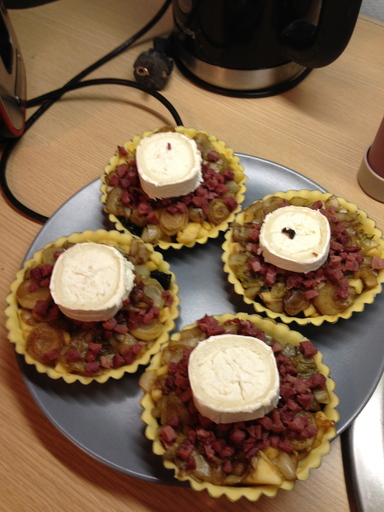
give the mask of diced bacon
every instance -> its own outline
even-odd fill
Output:
[[[295,400],[289,399],[286,401],[286,405],[288,409],[295,413],[296,413],[300,410],[300,406],[299,405]]]
[[[332,282],[337,283],[343,279],[344,275],[343,271],[339,268],[336,269],[331,271],[331,269],[328,269],[328,273],[329,277]]]
[[[248,266],[255,272],[259,272],[261,270],[262,266],[261,258],[257,256],[248,262]]]
[[[177,452],[177,456],[181,459],[185,461],[187,461],[190,457],[191,456],[194,449],[194,446],[187,438],[181,445],[178,451]],[[163,440],[163,436],[162,438],[162,442]]]
[[[209,461],[210,460],[212,462],[216,462],[219,460],[215,453],[215,451],[212,446],[211,444],[204,444],[204,447],[205,453]]]
[[[217,162],[220,158],[220,153],[214,150],[209,150],[206,155],[206,159],[212,162]]]
[[[220,450],[219,454],[221,458],[222,457],[224,458],[232,456],[235,452],[235,447],[230,445],[226,445]]]
[[[196,433],[197,439],[198,439],[204,443],[212,443],[215,439],[215,435],[211,430],[207,430],[203,428],[199,427],[200,428],[196,428]]]
[[[377,270],[381,270],[384,269],[384,258],[380,258],[376,256],[373,256],[371,261],[371,265],[373,269]]]
[[[341,298],[342,299],[348,299],[350,295],[349,284],[347,279],[345,278],[343,278],[340,283],[340,285],[338,288],[338,289],[335,294],[335,299]]]
[[[286,286],[287,290],[289,290],[293,288],[300,288],[303,282],[304,277],[296,273],[293,273],[288,275],[286,282]]]
[[[192,391],[190,387],[184,391],[184,392],[180,394],[180,398],[183,402],[187,402],[191,400],[192,398]]]
[[[274,265],[269,265],[268,268],[267,272],[265,276],[265,283],[270,286],[272,286],[276,281],[276,277],[277,273],[276,268]]]
[[[175,386],[176,386],[182,389],[187,389],[185,388],[189,387],[189,379],[179,373],[175,375]]]
[[[33,309],[33,313],[40,317],[40,318],[44,318],[47,314],[48,313],[49,305],[50,305],[48,301],[38,300],[40,301],[37,301]]]
[[[75,349],[69,349],[66,354],[65,356],[68,362],[76,362],[80,360],[81,360],[82,357],[80,353]]]
[[[101,350],[102,349],[102,345],[103,344],[99,343],[90,342],[88,345],[89,350],[93,352],[94,354],[98,354]]]
[[[279,446],[279,448],[283,451],[287,453],[292,453],[294,449],[293,448],[292,443],[287,439],[280,441]]]
[[[349,246],[345,245],[344,247],[344,251],[348,253],[356,253],[360,251],[362,249],[358,246]]]
[[[53,264],[40,264],[40,270],[42,277],[46,277],[51,275],[53,270]]]
[[[222,171],[222,175],[226,181],[233,181],[235,177],[234,173],[230,169],[226,169]]]
[[[231,441],[236,445],[238,445],[244,441],[246,437],[246,433],[245,431],[240,429],[241,428],[234,428],[230,436]]]
[[[234,211],[237,208],[238,204],[237,200],[232,196],[228,196],[224,198],[224,203],[230,212]]]
[[[247,430],[250,436],[251,437],[257,440],[260,439],[261,439],[262,430],[262,426],[259,424],[254,424],[247,427]]]
[[[331,240],[330,243],[330,249],[336,252],[340,252],[343,251],[344,247],[343,244],[340,243],[334,240]]]
[[[242,450],[246,453],[248,452],[256,446],[256,439],[250,437],[246,439],[245,439],[242,446]]]
[[[299,438],[303,438],[306,439],[311,438],[316,436],[318,431],[317,427],[313,425],[308,425],[307,427],[300,432]]]
[[[299,404],[306,410],[309,410],[313,400],[313,395],[309,393],[305,394],[302,394],[298,395],[296,399]]]
[[[118,146],[118,152],[120,156],[124,156],[123,157],[128,155],[128,153],[125,149],[124,147],[120,146]]]
[[[146,215],[153,210],[150,204],[146,202],[142,201],[141,201],[138,206],[137,210],[139,215]]]
[[[318,210],[323,208],[323,202],[320,200],[319,200],[315,202],[311,205],[311,209]]]
[[[271,418],[273,422],[271,429],[274,432],[281,432],[285,430],[286,430],[286,428],[283,424],[280,415],[280,411],[276,408],[271,414]]]
[[[282,352],[283,348],[280,344],[279,342],[275,341],[272,346],[272,349],[275,354],[278,353]]]
[[[306,382],[309,389],[318,388],[324,388],[326,384],[326,377],[322,374],[317,372],[312,374]]]
[[[268,416],[264,416],[264,417],[258,419],[257,422],[262,425],[264,429],[269,430],[271,430],[273,423],[272,419]]]
[[[123,357],[119,354],[115,354],[113,357],[113,368],[115,369],[120,367],[124,365],[125,363],[125,361]]]
[[[113,327],[113,331],[118,333],[121,334],[126,334],[128,331],[129,330],[127,325],[125,324],[117,324]]]
[[[188,460],[186,465],[186,469],[188,470],[192,470],[196,469],[197,465],[196,460],[192,455]]]
[[[198,208],[201,208],[206,215],[208,212],[208,202],[204,197],[200,197],[194,196],[192,200],[193,205]]]
[[[169,425],[167,425],[160,430],[159,435],[161,441],[165,447],[168,447],[172,445],[176,439],[176,433],[174,429]]]
[[[60,350],[55,348],[46,352],[43,356],[43,361],[47,363],[49,363],[55,360],[60,356]]]
[[[28,291],[32,293],[38,289],[39,287],[37,282],[33,281],[29,284]]]
[[[280,387],[280,395],[282,399],[286,401],[290,398],[296,395],[295,390],[294,390],[292,385],[288,384],[281,384]]]
[[[265,341],[265,332],[259,328],[256,327],[251,321],[245,320],[240,320],[239,325],[239,329],[238,333],[242,335],[247,336],[254,337],[260,339],[261,341]]]
[[[113,363],[111,359],[104,356],[101,356],[100,359],[100,364],[102,368],[108,369],[112,368]]]
[[[95,355],[92,351],[88,350],[85,356],[85,360],[88,362],[92,362],[96,360],[96,353]]]
[[[112,318],[104,322],[103,323],[102,325],[104,329],[111,330],[113,330],[116,325],[117,325],[117,320],[114,318]]]
[[[345,263],[345,268],[347,271],[351,271],[353,272],[358,270],[360,266],[360,265],[359,261],[355,258],[351,257],[351,258],[348,256],[354,256],[352,255],[348,255],[347,260]]]
[[[315,289],[305,290],[305,298],[308,302],[309,301],[318,296],[319,296],[319,291]]]
[[[318,352],[316,348],[314,346],[311,341],[307,340],[300,342],[299,346],[300,350],[304,356],[305,357],[309,357],[314,355]]]
[[[99,364],[95,361],[91,361],[93,362],[87,362],[85,366],[85,373],[89,375],[92,374],[97,373],[100,369]]]
[[[288,428],[293,431],[300,432],[304,430],[307,426],[308,422],[308,419],[304,416],[296,415],[293,419],[288,425]]]
[[[214,317],[207,315],[206,314],[203,318],[198,321],[198,324],[201,329],[206,333],[208,337],[225,333],[225,329],[221,326],[220,326],[218,322]]]
[[[227,459],[224,463],[223,466],[223,471],[227,474],[231,474],[232,472],[232,465],[231,461]]]
[[[330,254],[329,259],[329,266],[332,268],[338,268],[342,262],[342,259],[340,255],[336,254]]]
[[[32,268],[30,271],[30,275],[32,279],[39,282],[42,278],[42,276],[40,266],[39,266]]]
[[[51,276],[43,278],[40,282],[40,286],[43,288],[48,288],[50,284]]]

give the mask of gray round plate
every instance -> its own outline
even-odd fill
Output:
[[[177,483],[172,471],[164,469],[160,457],[153,455],[150,441],[145,438],[140,405],[142,394],[138,386],[138,379],[143,370],[134,375],[127,375],[119,381],[110,380],[101,385],[96,383],[86,386],[77,383],[69,385],[60,380],[51,380],[44,374],[38,374],[33,366],[27,365],[22,357],[17,356],[20,367],[27,386],[34,400],[53,425],[74,443],[96,459],[109,466],[131,476],[151,482],[173,485],[185,485]],[[384,331],[383,294],[371,305],[367,306],[364,312],[354,314],[351,319],[341,320],[335,324],[324,324],[319,327],[300,327],[293,323],[289,328],[299,331],[311,340],[322,353],[324,362],[331,368],[331,376],[337,383],[336,392],[340,399],[339,411],[341,416],[337,426],[339,435],[347,428],[362,409],[372,394],[380,378],[384,365],[384,352],[382,346],[382,335]],[[245,304],[240,296],[235,294],[223,270],[221,245],[224,239],[222,235],[204,245],[196,245],[193,249],[169,250],[163,253],[177,279],[180,290],[180,315],[177,321],[177,330],[207,314],[235,313],[240,311],[254,313],[254,309]],[[29,249],[26,258],[60,236],[88,229],[112,228],[101,205],[99,188],[101,181],[96,180],[71,197],[45,224]],[[287,190],[313,189],[324,190],[312,181],[292,170],[272,162],[242,154],[238,154],[248,177],[247,186],[246,205],[270,193]]]

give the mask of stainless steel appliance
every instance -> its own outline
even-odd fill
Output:
[[[185,74],[202,85],[230,91],[257,91],[261,94],[274,94],[291,87],[305,77],[312,68],[323,67],[334,61],[343,52],[352,34],[361,4],[361,0],[173,0],[174,29],[173,44],[176,62]]]

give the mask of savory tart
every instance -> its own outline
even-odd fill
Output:
[[[279,488],[291,490],[296,480],[308,479],[310,469],[320,466],[322,457],[330,451],[330,440],[337,434],[334,425],[340,418],[336,409],[338,399],[334,392],[335,384],[329,376],[330,372],[312,343],[286,325],[254,315],[239,313],[204,317],[180,332],[172,334],[171,338],[154,357],[139,382],[145,394],[141,402],[144,409],[142,418],[146,426],[146,437],[153,441],[153,453],[161,455],[165,467],[174,470],[176,479],[189,482],[194,490],[206,489],[214,498],[225,494],[232,501],[244,497],[255,502],[262,494],[274,496]],[[212,374],[216,377],[205,390],[210,397],[201,398],[196,391],[196,367],[193,360],[194,354],[203,345],[212,343],[212,337],[217,344],[214,357],[205,358]],[[258,350],[240,343],[241,349],[220,344],[221,337],[226,338],[254,340],[255,345],[262,344],[272,355],[278,374],[278,402],[273,404],[275,392],[274,370],[260,369],[261,360],[266,362],[269,357],[253,357]],[[253,408],[248,408],[251,398],[247,393],[246,385],[250,378],[258,378],[256,373],[261,373],[261,381],[272,380],[268,387],[268,400],[254,396]],[[225,410],[225,416],[204,416],[201,403],[209,410]],[[226,395],[237,394],[236,387],[241,387],[243,396],[236,398],[228,405]],[[263,412],[259,405],[268,403],[268,409]],[[244,402],[245,407],[238,407],[237,400]],[[247,414],[252,410],[254,420]],[[252,394],[257,386],[252,384]],[[227,364],[222,364],[223,359],[227,358]]]
[[[331,194],[318,191],[301,190],[275,193],[253,203],[236,216],[225,236],[223,251],[224,270],[228,273],[228,278],[237,293],[258,312],[263,312],[272,318],[278,318],[287,323],[294,321],[302,325],[310,323],[319,325],[325,321],[335,322],[340,318],[349,318],[354,312],[363,311],[366,304],[373,302],[376,295],[381,292],[384,275],[384,242],[381,231],[376,227],[374,221],[355,205]]]
[[[110,378],[120,379],[126,372],[133,373],[142,365],[147,364],[152,356],[169,337],[178,315],[178,289],[175,276],[170,270],[170,266],[152,246],[133,236],[115,231],[96,230],[74,233],[67,237],[62,237],[38,251],[27,261],[17,275],[7,299],[9,305],[6,310],[10,342],[15,344],[16,351],[24,356],[27,363],[35,365],[37,370],[55,379],[62,378],[69,383],[76,381],[87,384],[93,381],[104,382]]]
[[[178,249],[184,246],[193,247],[196,243],[205,244],[209,238],[216,238],[220,232],[226,229],[239,210],[244,199],[246,176],[238,158],[226,144],[212,135],[194,129],[178,126],[174,128],[166,127],[153,132],[147,132],[118,147],[117,154],[112,158],[103,175],[101,189],[105,212],[109,213],[109,218],[118,230],[132,233],[141,237],[144,241],[164,249],[171,247]]]

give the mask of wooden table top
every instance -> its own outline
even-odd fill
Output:
[[[350,42],[341,57],[329,66],[312,71],[298,86],[283,94],[267,98],[243,99],[217,95],[193,85],[176,68],[162,94],[175,106],[185,125],[213,133],[239,153],[249,154],[280,163],[306,176],[325,188],[359,205],[383,228],[383,205],[367,196],[359,186],[356,176],[364,153],[376,134],[384,113],[384,24],[368,17],[360,17]],[[0,512],[97,510],[123,512],[219,510],[237,512],[299,510],[303,512],[350,511],[344,474],[340,439],[336,439],[319,469],[312,470],[308,482],[297,482],[293,491],[279,491],[275,499],[263,497],[256,504],[243,500],[233,503],[224,498],[213,499],[206,492],[198,493],[189,489],[152,484],[121,474],[93,459],[59,433],[39,409],[27,391],[16,361],[13,346],[8,342],[3,310],[0,325],[0,401],[2,413],[0,423]],[[49,217],[70,197],[99,176],[116,146],[145,130],[174,122],[168,111],[153,98],[139,91],[113,86],[99,86],[70,93],[48,111],[18,143],[8,165],[8,183],[18,199],[32,209]],[[24,57],[27,73],[28,99],[61,86],[88,65],[116,47],[142,27],[160,7],[161,1],[117,0],[90,3],[85,0],[67,0],[29,9],[9,11]],[[3,306],[11,283],[41,225],[19,214],[2,196],[0,200],[1,265],[0,280]],[[135,46],[94,73],[89,77],[112,77],[132,79],[132,65],[138,54],[152,47],[152,37],[169,33],[173,19],[169,10],[164,18]]]

